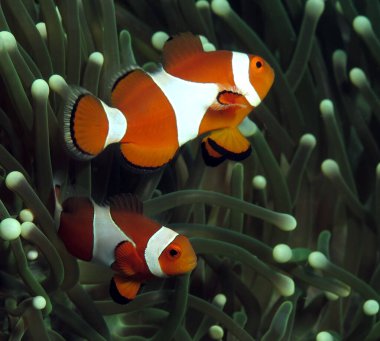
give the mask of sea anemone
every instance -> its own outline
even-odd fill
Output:
[[[109,0],[3,0],[0,5],[0,220],[1,338],[13,340],[60,340],[64,339],[115,340],[208,340],[376,340],[380,338],[379,305],[380,273],[378,264],[380,236],[380,156],[378,132],[380,128],[379,70],[380,56],[380,5],[377,1],[331,0],[282,1],[214,0],[113,1]],[[112,78],[125,67],[138,64],[148,70],[154,69],[160,60],[162,46],[168,37],[187,30],[200,35],[205,51],[222,49],[253,53],[264,57],[274,69],[277,78],[265,102],[252,111],[242,130],[252,144],[253,154],[241,163],[227,161],[215,168],[205,166],[200,150],[200,139],[187,143],[169,165],[155,173],[135,174],[122,166],[111,147],[92,161],[81,162],[71,159],[65,150],[62,134],[63,98],[68,95],[71,85],[83,87],[108,102]],[[144,201],[144,213],[190,237],[200,260],[193,274],[146,284],[135,300],[126,305],[118,305],[109,298],[108,285],[112,273],[109,269],[74,259],[57,235],[54,219],[56,183],[61,183],[62,196],[77,194],[90,196],[99,202],[117,193],[133,193]]]

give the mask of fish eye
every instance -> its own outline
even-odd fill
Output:
[[[174,246],[173,246],[169,248],[168,253],[170,259],[177,259],[181,254],[181,252],[179,248]]]
[[[255,72],[261,72],[264,68],[264,61],[259,57],[254,57],[251,62],[251,66],[252,65]]]

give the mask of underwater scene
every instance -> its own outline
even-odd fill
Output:
[[[371,0],[1,0],[0,11],[0,340],[85,340],[224,341],[380,340],[380,262],[380,1]]]

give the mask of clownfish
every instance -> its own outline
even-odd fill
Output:
[[[222,51],[204,52],[200,38],[190,33],[184,33],[168,40],[163,47],[163,63],[157,71],[147,72],[137,67],[132,67],[119,75],[113,85],[109,105],[82,88],[74,88],[64,107],[64,137],[67,146],[72,155],[83,160],[90,159],[98,155],[110,144],[118,143],[123,158],[130,167],[145,171],[154,170],[168,163],[182,145],[202,134],[210,133],[202,139],[201,149],[206,164],[216,166],[226,159],[242,160],[250,155],[251,149],[250,143],[239,131],[238,126],[243,120],[265,97],[274,81],[274,71],[262,57],[238,52]]]
[[[124,304],[135,298],[142,283],[157,277],[165,277],[184,274],[193,270],[197,263],[197,258],[188,238],[142,215],[142,203],[135,197],[131,195],[119,195],[110,199],[107,205],[102,206],[85,197],[74,197],[66,199],[60,206],[60,212],[57,217],[58,234],[70,253],[81,260],[95,262],[112,268],[116,272],[111,281],[109,289],[111,299],[120,304]]]

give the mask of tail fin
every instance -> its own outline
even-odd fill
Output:
[[[124,115],[120,110],[108,106],[99,99],[87,91],[81,88],[73,88],[65,107],[63,119],[64,133],[64,138],[69,151],[77,158],[83,160],[87,160],[96,156],[106,148],[111,143],[119,142],[125,135],[127,126],[127,122]]]

